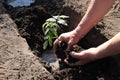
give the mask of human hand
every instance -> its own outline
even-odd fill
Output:
[[[97,59],[97,55],[98,53],[96,49],[97,48],[92,48],[85,50],[79,53],[77,53],[73,51],[69,53],[73,58],[76,58],[80,60],[74,63],[69,63],[66,59],[64,60],[66,64],[68,64],[70,66],[74,66],[83,65],[92,61],[96,60]]]
[[[66,51],[69,51],[71,49],[72,45],[76,44],[79,40],[79,35],[78,37],[79,34],[74,30],[66,33],[63,33],[58,37],[59,38],[54,41],[53,49],[55,52],[56,47],[59,45],[59,41],[65,42],[67,45]]]

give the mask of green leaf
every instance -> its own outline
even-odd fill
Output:
[[[44,29],[48,28],[50,26],[50,22],[46,22],[46,26],[45,24]]]
[[[46,40],[43,44],[43,49],[45,50],[46,49],[48,45],[48,41]]]
[[[49,35],[48,37],[49,45],[52,46],[53,40],[52,42],[52,37]]]
[[[51,33],[55,36],[52,36],[57,38],[58,36],[57,30],[54,26],[53,28],[50,28]]]
[[[47,35],[50,30],[51,29],[47,28],[44,33],[44,35]]]
[[[58,22],[60,24],[65,26],[69,26],[68,25],[65,20],[60,19]]]
[[[56,29],[60,26],[56,23],[52,23],[51,26],[52,27],[56,28]]]
[[[52,17],[56,20],[61,17],[57,16],[54,16]]]
[[[51,22],[55,22],[57,21],[53,18],[50,18],[45,21]]]
[[[42,25],[42,27],[43,33],[45,30],[45,26],[47,25],[46,22]]]
[[[65,19],[69,18],[69,16],[63,15],[61,15],[60,18]]]
[[[48,40],[48,36],[46,36],[45,35],[44,40]]]

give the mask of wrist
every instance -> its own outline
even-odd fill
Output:
[[[106,48],[101,47],[101,45],[97,47],[96,48],[96,58],[99,59],[103,58],[107,56],[106,49],[105,51]]]
[[[80,39],[82,39],[85,35],[80,26],[78,28],[77,26],[74,30],[76,36]]]
[[[78,37],[81,39],[90,31],[93,26],[91,26],[87,24],[85,24],[79,23],[78,25],[74,30],[78,33]]]

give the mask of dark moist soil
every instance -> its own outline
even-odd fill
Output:
[[[14,19],[15,23],[19,26],[17,27],[20,34],[24,39],[25,37],[29,45],[32,50],[37,50],[41,51],[42,49],[43,39],[44,41],[43,36],[42,27],[41,27],[43,23],[44,23],[47,18],[51,17],[50,14],[46,13],[46,11],[40,6],[36,6],[32,7],[18,8],[14,8],[10,11],[11,17]]]
[[[17,28],[21,36],[26,39],[30,47],[35,53],[37,56],[41,56],[43,49],[42,50],[42,45],[44,41],[43,36],[42,27],[41,27],[45,20],[55,14],[62,14],[64,10],[61,10],[62,6],[60,4],[65,4],[64,3],[64,2],[58,0],[58,2],[53,1],[55,0],[50,1],[44,0],[38,0],[37,2],[28,7],[14,8],[10,7],[12,6],[5,5],[5,6],[8,10],[9,13],[17,25],[18,26]],[[63,65],[61,65],[61,69],[50,73],[54,76],[55,80],[119,80],[119,76],[120,74],[116,74],[120,72],[117,71],[118,68],[117,65],[114,60],[110,56],[109,58],[101,59],[103,60],[98,60],[96,61],[83,66],[74,67],[70,67],[64,64],[65,63],[59,63]],[[92,46],[96,46],[101,43],[96,42],[95,45],[92,45],[84,38],[78,45],[82,46],[84,49]],[[69,31],[68,27],[60,30],[58,30],[59,34],[63,32]],[[98,34],[98,36],[102,36],[97,31],[93,29],[90,33],[91,34]],[[53,6],[48,3],[54,4],[54,6]],[[100,40],[102,41],[106,41],[105,40],[104,37],[103,38],[104,40]],[[99,37],[98,40],[100,42]],[[58,10],[59,8],[60,10],[60,11]],[[69,10],[70,12],[70,7]],[[59,4],[57,3],[61,3]]]

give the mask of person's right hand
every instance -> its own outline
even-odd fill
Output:
[[[75,66],[84,65],[88,63],[96,60],[102,58],[98,55],[100,54],[99,49],[95,48],[89,48],[89,49],[82,51],[78,53],[73,51],[69,53],[73,58],[79,59],[80,60],[74,63],[69,63],[65,58],[64,62],[68,65],[71,66]]]
[[[79,40],[80,39],[78,35],[80,35],[74,30],[69,32],[63,33],[54,41],[53,49],[55,52],[57,45],[58,47],[59,41],[63,41],[63,42],[67,43],[67,47],[66,50],[69,51],[71,49],[72,45],[76,44]]]

